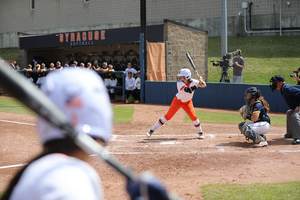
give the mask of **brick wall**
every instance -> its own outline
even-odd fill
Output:
[[[166,39],[168,42],[168,81],[176,81],[179,70],[183,68],[187,68],[191,70],[192,74],[192,78],[197,79],[197,76],[190,63],[186,55],[187,51],[193,60],[199,74],[206,80],[208,76],[208,69],[207,65],[208,59],[208,37],[207,33],[191,28],[181,26],[170,23],[165,23],[165,31]]]

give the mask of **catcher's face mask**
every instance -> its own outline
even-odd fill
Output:
[[[277,89],[277,84],[276,77],[272,77],[270,80],[271,83],[273,83],[269,85],[272,91],[272,92]]]

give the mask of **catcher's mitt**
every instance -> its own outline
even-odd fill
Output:
[[[246,119],[246,116],[250,114],[250,107],[247,105],[242,106],[239,110],[239,112],[243,118],[244,119]]]

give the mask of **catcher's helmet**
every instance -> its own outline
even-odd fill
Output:
[[[60,70],[52,72],[46,77],[41,89],[58,108],[65,114],[69,121],[77,131],[85,133],[92,137],[101,139],[105,142],[109,141],[110,136],[112,129],[112,111],[106,89],[103,82],[98,74],[90,70],[84,70],[71,68],[67,70]],[[40,117],[38,117],[37,124],[37,130],[40,141],[43,144],[51,140],[60,139],[66,137],[63,131],[53,126]]]
[[[179,73],[179,74],[176,75],[178,76],[184,76],[185,80],[187,80],[191,78],[191,73],[189,69],[183,68],[185,69],[181,69]]]
[[[247,88],[244,94],[245,96],[246,94],[245,101],[247,105],[250,105],[251,104],[253,99],[258,99],[261,95],[260,89],[259,91],[256,87],[250,87],[248,88]],[[247,95],[250,95],[250,98],[248,99],[247,100]]]

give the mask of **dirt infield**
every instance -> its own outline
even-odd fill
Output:
[[[240,134],[237,125],[223,124],[202,123],[202,128],[205,134],[205,140],[197,139],[196,131],[192,123],[183,122],[186,113],[181,109],[170,121],[158,129],[150,139],[145,136],[146,132],[152,127],[157,120],[165,114],[170,106],[142,104],[133,105],[135,110],[132,123],[115,124],[113,136],[108,148],[109,152],[115,156],[128,167],[134,168],[137,173],[150,169],[164,184],[169,191],[174,191],[187,200],[193,200],[202,199],[200,186],[209,183],[238,183],[242,184],[255,183],[282,182],[300,180],[299,170],[300,166],[300,146],[291,145],[292,139],[284,139],[285,127],[272,126],[270,131],[267,135],[268,147],[256,149],[252,148],[252,143],[245,140],[244,136]],[[26,115],[0,113],[1,138],[0,143],[0,191],[3,191],[11,178],[21,167],[12,165],[24,164],[41,150],[35,132],[35,117]],[[125,190],[125,179],[107,165],[91,158],[90,163],[100,173],[105,193],[105,199],[111,200],[120,199],[129,199]],[[230,113],[237,111],[200,108],[195,110]],[[200,120],[206,116],[198,116]]]

